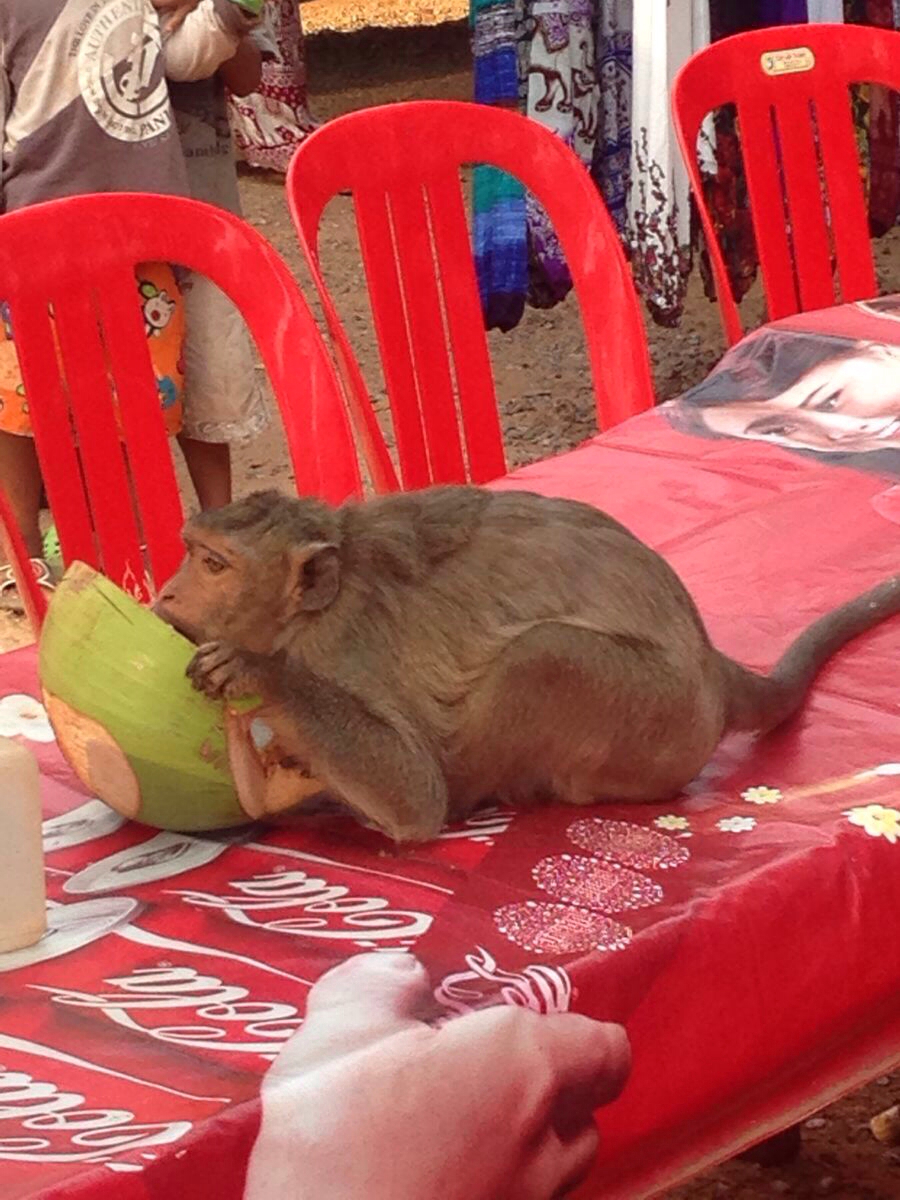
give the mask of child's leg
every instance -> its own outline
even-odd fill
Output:
[[[22,533],[29,556],[36,558],[43,557],[42,539],[39,523],[42,478],[32,437],[7,432],[0,429],[0,484],[5,492],[15,519]]]
[[[182,286],[185,307],[186,323],[183,425],[179,440],[201,507],[206,510],[227,504],[231,498],[230,445],[256,435],[269,421],[255,368],[252,343],[239,313],[230,300],[206,278],[192,275]]]
[[[29,555],[39,559],[42,555],[42,542],[39,521],[43,483],[31,431],[31,424],[6,304],[0,306],[0,486],[5,492],[13,514],[23,536]]]
[[[178,440],[202,510],[207,510],[224,506],[231,501],[231,463],[230,448],[227,443],[201,441],[182,434]]]

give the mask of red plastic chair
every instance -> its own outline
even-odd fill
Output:
[[[900,32],[864,26],[812,24],[758,30],[724,39],[693,55],[675,79],[672,98],[675,127],[698,207],[712,266],[725,334],[732,344],[744,334],[711,217],[705,203],[696,149],[701,123],[712,110],[735,103],[754,228],[770,320],[875,295],[877,287],[849,90],[851,84],[868,82],[900,90]]]
[[[183,198],[129,194],[73,196],[0,216],[0,298],[7,301],[47,495],[57,525],[64,562],[81,559],[144,599],[149,594],[140,542],[146,542],[152,580],[157,588],[175,571],[182,557],[182,506],[149,354],[134,269],[141,262],[173,262],[207,276],[239,306],[259,349],[279,404],[298,490],[336,503],[361,492],[359,468],[340,383],[327,348],[290,271],[272,247],[252,227],[223,210]],[[28,586],[31,571],[13,537],[12,560],[39,618],[43,608],[39,590]],[[124,440],[117,433],[110,378],[118,398]],[[132,503],[128,472],[132,477],[140,524]],[[0,506],[0,520],[9,531],[8,513]]]
[[[23,537],[14,517],[5,492],[0,488],[0,549],[11,566],[24,611],[36,636],[38,635],[47,611],[46,591],[39,586],[30,565],[30,560]]]
[[[351,393],[354,419],[363,441],[376,487],[385,490],[398,486],[392,464],[383,445],[366,385],[324,285],[318,254],[318,228],[324,207],[339,192],[352,190],[362,253],[393,421],[403,485],[408,488],[469,480],[481,484],[504,474],[507,469],[459,170],[464,164],[491,164],[516,176],[543,204],[561,240],[581,306],[601,428],[609,427],[653,405],[652,383],[642,316],[615,228],[587,171],[562,141],[539,124],[514,113],[465,102],[421,101],[361,110],[329,122],[304,141],[293,157],[287,180],[289,205],[301,244],[312,270]]]

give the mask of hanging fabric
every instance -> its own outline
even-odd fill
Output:
[[[773,26],[791,24],[806,23],[808,19],[807,6],[807,0],[761,0],[759,7],[759,26]]]
[[[510,107],[518,101],[522,110],[564,139],[594,176],[632,257],[637,285],[647,300],[653,318],[662,324],[675,324],[682,309],[690,258],[688,185],[669,119],[668,96],[675,72],[686,59],[709,40],[709,0],[654,0],[635,5],[632,0],[471,0],[476,100]],[[474,187],[475,252],[486,325],[508,330],[520,320],[525,302],[546,308],[560,301],[572,286],[557,238],[541,206],[505,174],[482,166],[476,169]]]
[[[530,49],[526,71],[526,114],[551,130],[567,144],[589,170],[594,157],[598,126],[598,96],[592,0],[527,0],[525,36]],[[526,199],[530,255],[528,302],[536,308],[549,308],[565,298],[571,288],[571,279],[558,238],[542,206],[529,192]]]
[[[868,88],[869,211],[870,230],[878,238],[893,227],[900,212],[900,112],[896,92],[872,83]],[[895,28],[894,0],[866,0],[861,13],[863,23],[884,28]]]
[[[857,84],[851,90],[851,101],[860,167],[860,172],[868,205],[870,176],[869,131],[869,84]],[[865,23],[865,0],[843,0],[844,23]]]
[[[843,0],[807,0],[808,17],[809,23],[844,23]]]
[[[681,315],[691,263],[691,243],[689,187],[670,118],[669,97],[676,72],[691,55],[710,42],[710,13],[708,0],[645,0],[634,9],[632,45],[633,53],[632,146],[626,239],[631,255],[634,280],[659,325],[676,325]],[[715,170],[710,133],[700,151],[706,171]]]
[[[476,100],[518,109],[551,129],[573,149],[596,181],[630,256],[635,282],[657,324],[675,325],[681,316],[692,259],[691,215],[688,186],[669,117],[669,95],[675,73],[684,61],[709,41],[771,24],[842,21],[900,27],[900,0],[741,0],[578,0],[471,0]],[[566,296],[572,285],[557,239],[542,208],[508,174],[479,166],[474,175],[474,239],[478,276],[487,327],[509,330],[519,322],[526,304],[547,308]],[[740,300],[756,278],[758,267],[735,112],[730,105],[706,122],[700,146],[707,202],[718,231],[735,299]],[[872,231],[877,235],[894,225],[900,210],[900,108],[894,95],[873,85],[853,88],[852,100]],[[705,248],[698,258],[707,296],[715,297]]]
[[[715,112],[714,119],[716,168],[704,182],[705,202],[712,216],[728,273],[732,294],[736,302],[740,301],[756,279],[758,262],[734,105],[729,105]],[[750,2],[738,6],[727,0],[712,0],[710,8],[710,36],[712,42],[761,26],[759,3]],[[699,267],[706,297],[715,301],[716,293],[706,245],[702,244],[699,259]]]
[[[595,35],[596,73],[598,88],[598,127],[592,166],[592,173],[620,235],[625,233],[631,154],[631,106],[632,84],[632,0],[600,0],[597,5]]]
[[[525,193],[518,181],[506,173],[489,166],[476,166],[473,175],[473,234],[476,269],[486,327],[509,331],[517,325],[524,311],[528,276]],[[474,89],[476,102],[516,109],[520,107],[520,58],[524,42],[524,0],[471,0],[471,17],[473,29]]]

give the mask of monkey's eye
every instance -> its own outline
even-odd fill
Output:
[[[220,573],[224,570],[226,565],[222,560],[209,556],[205,556],[202,560],[204,566],[211,574],[216,575]]]

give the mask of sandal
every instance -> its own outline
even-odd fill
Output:
[[[20,614],[25,611],[23,602],[19,593],[14,572],[11,563],[0,565],[0,610]],[[30,564],[38,586],[51,593],[56,589],[56,576],[49,562],[41,558],[30,558]]]

